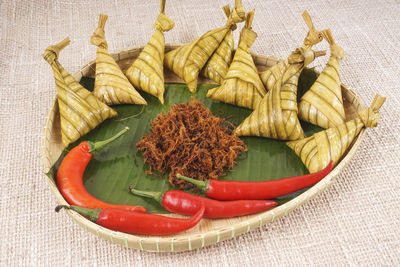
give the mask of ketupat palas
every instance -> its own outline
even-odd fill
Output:
[[[271,91],[275,84],[280,78],[289,66],[288,59],[285,60],[280,61],[276,64],[270,68],[265,71],[261,72],[260,75],[262,81],[267,91]],[[322,34],[315,28],[313,24],[310,16],[308,12],[304,11],[302,15],[305,22],[309,29],[309,31],[303,43],[303,48],[310,49],[316,44],[322,41]],[[286,79],[281,82],[286,83]]]
[[[330,128],[345,123],[345,113],[343,104],[339,68],[339,61],[343,58],[344,54],[343,49],[336,45],[330,30],[326,30],[321,33],[330,45],[331,55],[329,60],[326,66],[320,74],[315,82],[307,92],[302,97],[299,104],[299,118],[303,120],[319,126],[323,128]]]
[[[146,105],[147,103],[143,97],[139,94],[126,77],[118,65],[109,53],[108,50],[108,45],[105,36],[104,27],[108,16],[100,13],[98,27],[94,32],[90,40],[91,44],[98,46],[96,56],[96,73],[94,89],[94,95],[100,99],[100,100],[109,105],[124,104],[139,104]]]
[[[310,137],[295,141],[287,142],[287,145],[300,157],[304,164],[308,169],[310,173],[313,173],[321,170],[327,166],[330,160],[332,160],[335,166],[339,161],[356,136],[357,136],[363,127],[376,127],[379,119],[379,109],[386,99],[380,95],[376,95],[371,107],[364,110],[358,113],[358,117],[335,127],[330,128],[315,134]]]
[[[200,37],[187,44],[180,47],[169,52],[165,55],[165,64],[167,68],[171,70],[182,79],[185,81],[190,91],[194,94],[197,90],[197,82],[199,73],[206,63],[223,40],[226,35],[236,23],[244,21],[245,17],[245,12],[241,4],[241,0],[235,0],[235,6],[231,13],[225,26],[209,31]]]
[[[164,32],[171,30],[174,26],[174,22],[164,14],[165,4],[165,0],[161,0],[161,10],[159,15],[153,26],[155,30],[151,38],[147,44],[132,65],[126,70],[126,75],[135,88],[142,90],[157,97],[161,103],[164,103],[164,93],[165,89],[163,68],[165,43]]]
[[[254,10],[247,14],[246,23],[240,34],[239,45],[234,56],[233,60],[225,77],[225,78],[220,86],[209,90],[207,93],[207,97],[227,103],[251,109],[255,109],[266,93],[266,91],[262,83],[250,52],[250,48],[257,37],[257,34],[251,30],[251,26],[254,14]]]
[[[231,28],[225,36],[223,40],[215,51],[202,70],[201,73],[203,76],[212,80],[219,84],[221,84],[228,71],[230,65],[232,61],[232,58],[234,47],[233,30],[237,29],[235,24]],[[227,17],[229,18],[230,12],[229,6],[224,6],[223,9]]]
[[[102,102],[91,93],[80,85],[61,65],[58,61],[59,52],[70,43],[70,39],[66,38],[58,44],[48,47],[42,56],[51,66],[53,70],[57,89],[57,97],[59,108],[61,127],[62,142],[65,148],[70,144],[89,132],[106,119],[116,116],[117,114],[114,110]]]
[[[261,101],[256,108],[235,130],[235,134],[239,136],[258,136],[282,140],[295,140],[306,137],[305,136],[297,115],[298,111],[297,102],[297,90],[298,80],[302,69],[314,60],[318,56],[325,54],[325,52],[315,52],[311,49],[299,48],[290,56],[288,61],[290,66],[281,78],[276,82],[274,87]],[[286,82],[284,84],[282,81],[287,74],[289,78],[285,78]],[[289,70],[293,69],[300,69],[294,73]]]

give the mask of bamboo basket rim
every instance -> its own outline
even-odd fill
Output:
[[[66,210],[67,214],[76,222],[86,230],[98,236],[126,247],[155,252],[178,252],[200,248],[220,242],[248,232],[254,229],[259,228],[287,214],[310,200],[333,184],[335,178],[345,167],[351,160],[361,143],[365,134],[365,128],[363,128],[343,158],[325,178],[295,198],[270,210],[249,217],[249,218],[238,223],[227,227],[223,227],[203,233],[196,233],[187,235],[184,237],[180,236],[154,237],[127,234],[107,229],[94,223],[77,213],[71,210]],[[56,98],[51,106],[50,110],[46,119],[42,142],[42,160],[46,174],[55,162],[51,162],[52,154],[50,146],[55,143],[51,141],[52,131],[55,115],[58,110]],[[359,111],[366,107],[356,92],[342,84],[342,88],[343,98],[345,98]],[[111,55],[117,62],[124,59],[132,58],[140,53],[144,46],[140,47],[135,47],[120,51]],[[262,65],[269,67],[281,61],[273,56],[252,53],[253,58],[256,65]],[[51,178],[46,176],[51,190],[59,203],[64,205],[68,204],[59,191],[55,183]],[[78,81],[90,71],[93,70],[92,65],[95,61],[91,61],[72,76]],[[165,44],[165,50],[166,52],[182,45],[180,44]]]

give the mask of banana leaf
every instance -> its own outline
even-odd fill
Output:
[[[161,112],[167,113],[172,104],[189,102],[192,95],[184,84],[165,84],[165,101],[163,106],[156,97],[149,94],[143,93],[144,98],[148,102],[148,106],[130,105],[113,106],[118,113],[118,117],[106,120],[92,131],[67,147],[47,175],[55,181],[57,170],[62,160],[69,150],[84,140],[89,140],[93,141],[106,139],[127,126],[130,127],[130,131],[94,155],[84,174],[84,184],[89,193],[104,201],[116,204],[131,204],[145,206],[149,212],[160,213],[166,213],[165,209],[155,201],[130,194],[128,187],[131,184],[140,190],[163,191],[174,189],[168,182],[168,174],[146,175],[145,171],[149,169],[148,165],[143,162],[142,152],[138,151],[135,145],[141,139],[142,135],[150,132],[150,122]],[[299,157],[282,141],[258,137],[243,137],[244,142],[248,145],[248,151],[241,154],[236,160],[238,164],[221,179],[243,181],[256,181],[273,180],[309,173]],[[250,114],[251,110],[219,102],[206,97],[206,91],[219,85],[204,84],[199,86],[199,90],[194,96],[210,109],[214,115],[228,118],[228,120],[236,125],[240,124]],[[304,70],[299,80],[299,92],[304,93],[314,83],[316,76],[314,70]],[[307,136],[322,130],[317,126],[302,122],[302,126]],[[93,78],[83,77],[80,84],[92,91],[94,83]],[[281,204],[295,197],[305,190],[302,190],[280,198],[276,200]]]

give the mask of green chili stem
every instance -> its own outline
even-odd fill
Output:
[[[81,207],[76,206],[72,205],[69,206],[65,205],[60,205],[55,208],[56,213],[57,212],[59,212],[62,208],[69,209],[73,210],[82,215],[86,217],[92,221],[95,222],[97,221],[100,213],[101,209],[92,209]]]
[[[177,174],[176,177],[180,179],[184,180],[191,183],[195,185],[204,191],[206,191],[208,187],[209,183],[209,181],[202,181],[187,177],[180,174]]]
[[[130,185],[129,184],[129,189],[132,194],[141,196],[151,198],[161,203],[162,202],[163,194],[162,192],[146,191],[138,190],[132,187],[134,186]]]

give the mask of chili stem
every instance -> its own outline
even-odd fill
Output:
[[[157,201],[161,202],[163,197],[163,193],[162,192],[144,191],[138,190],[132,187],[134,186],[130,185],[129,184],[129,189],[132,194],[141,196],[151,198]]]
[[[180,179],[184,180],[191,183],[195,185],[204,191],[206,191],[208,187],[209,183],[209,181],[202,181],[187,177],[180,174],[177,174],[176,177]]]
[[[90,142],[88,142],[90,148],[89,152],[91,153],[98,150],[101,150],[103,147],[112,142],[124,134],[129,131],[129,127],[126,127],[118,133],[112,137],[108,139],[102,141],[94,142],[96,143]]]
[[[90,209],[82,207],[71,205],[70,206],[64,205],[58,205],[55,209],[56,212],[58,212],[63,208],[72,210],[86,217],[91,220],[91,221],[96,222],[99,216],[101,209]]]

